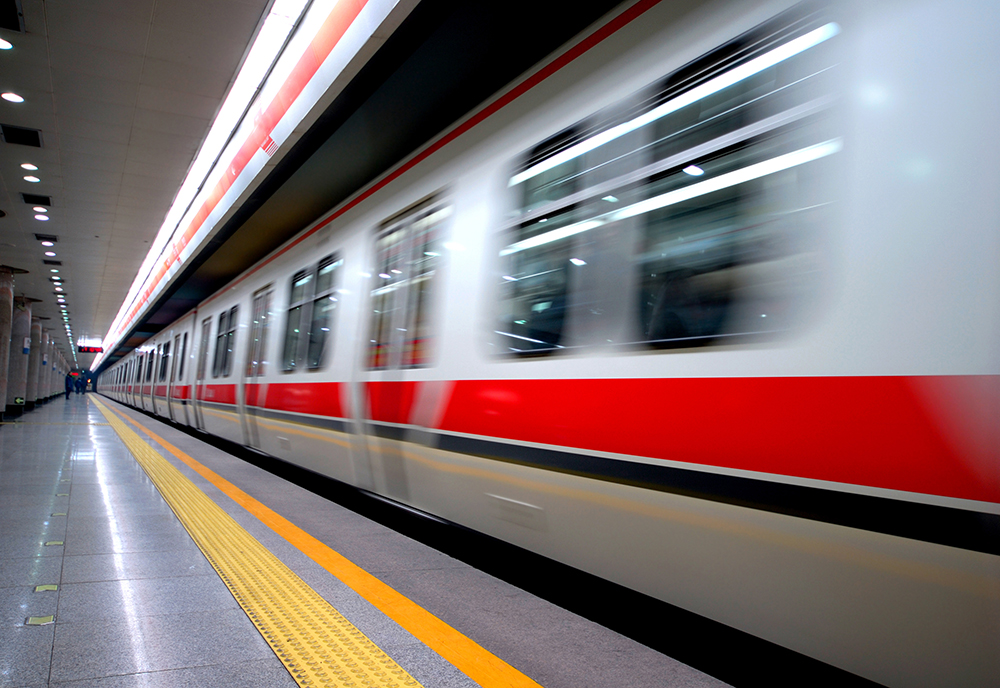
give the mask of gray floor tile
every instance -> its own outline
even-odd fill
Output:
[[[423,644],[417,644],[404,647],[385,648],[386,652],[417,681],[426,688],[477,688],[477,684],[453,666],[444,661]]]
[[[58,599],[58,593],[52,592],[45,592],[35,593],[33,587],[25,586],[23,587],[12,587],[0,589],[0,623],[10,626],[24,624],[26,617],[55,615],[57,611]]]
[[[63,560],[57,557],[32,557],[30,558],[9,558],[0,559],[0,588],[31,586],[42,584],[59,584]]]
[[[82,533],[112,532],[117,533],[186,533],[186,529],[172,512],[170,514],[154,515],[145,515],[142,519],[124,518],[116,518],[112,516],[80,516],[75,514],[69,521],[66,528],[66,532],[71,534]]]
[[[0,686],[23,686],[46,685],[48,681],[54,630],[54,625],[36,627],[10,626],[3,624],[0,629]]]
[[[247,688],[251,687],[270,688],[296,688],[297,685],[277,658],[273,656],[272,660],[258,660],[235,664],[222,664],[116,676],[65,683],[61,682],[49,684],[53,688]]]
[[[213,570],[210,575],[169,578],[153,578],[64,584],[60,591],[58,623],[89,622],[107,619],[120,619],[132,617],[195,613],[238,608],[238,604],[217,574]]]
[[[184,576],[213,575],[215,571],[197,548],[162,552],[134,552],[125,557],[114,554],[80,555],[63,557],[62,579],[65,584],[74,583],[132,579],[179,577]]]
[[[63,546],[48,546],[44,545],[45,540],[40,536],[8,537],[0,539],[0,559],[12,558],[57,557],[63,554]]]
[[[74,535],[67,538],[65,547],[67,555],[142,552],[169,551],[197,548],[187,533],[109,533],[105,532]]]
[[[64,624],[57,627],[50,680],[55,682],[216,664],[221,657],[232,663],[265,659],[275,656],[241,609],[216,612],[156,617],[150,616],[121,620],[103,625],[100,633],[95,633],[91,624]]]

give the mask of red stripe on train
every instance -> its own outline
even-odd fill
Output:
[[[369,416],[371,420],[405,424],[410,422],[417,382],[409,381],[380,381],[367,383],[367,389],[369,409]]]
[[[198,390],[198,399],[204,401],[229,404],[236,404],[236,384],[220,384],[206,385],[201,386]]]
[[[341,382],[326,382],[324,383],[290,383],[270,384],[266,386],[266,396],[262,401],[258,398],[259,392],[263,385],[255,384],[247,384],[247,404],[253,406],[262,406],[266,409],[341,418],[344,417],[341,401]]]
[[[457,381],[440,425],[442,430],[523,441],[624,454],[1000,503],[1000,376],[952,376],[948,377],[834,377]]]

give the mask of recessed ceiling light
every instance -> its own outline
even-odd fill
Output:
[[[48,251],[44,252],[44,255],[48,257],[55,257],[57,254],[55,252],[51,251]]]
[[[61,292],[64,290],[60,287],[56,287],[55,290],[57,292]]]
[[[15,103],[20,103],[24,102],[24,98],[17,94],[12,92],[5,92],[0,95],[4,100]]]
[[[29,163],[22,163],[21,166],[24,169],[30,171],[34,171],[39,169],[36,165]]]
[[[28,175],[23,177],[23,179],[29,182],[33,183],[37,183],[41,181],[40,178],[30,175]]]
[[[3,39],[0,39],[0,50],[9,50],[13,48],[13,44]]]
[[[54,246],[54,242],[50,241],[43,241],[42,240],[41,245],[48,247]]]
[[[51,219],[46,215],[42,214],[41,214],[37,214],[33,216],[36,220],[43,221],[47,221]]]
[[[48,209],[42,206],[35,206],[31,209],[35,212],[42,213],[48,213]]]
[[[690,165],[681,170],[685,173],[692,176],[701,176],[704,174],[704,170],[696,165]]]

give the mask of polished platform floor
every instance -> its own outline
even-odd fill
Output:
[[[578,688],[585,686],[720,686],[724,684],[668,657],[525,592],[157,421],[94,394],[54,400],[0,428],[0,686],[124,687],[362,685],[364,667],[375,667],[375,685],[422,685],[426,688],[507,685]],[[273,632],[262,618],[274,597],[288,596],[297,611],[303,597],[316,600],[345,631],[349,651],[315,651],[345,657],[344,673],[312,680],[296,670],[294,627],[327,637],[306,610]],[[272,583],[259,571],[268,567],[240,562],[246,548],[226,538],[247,538],[248,533],[301,583]],[[258,578],[259,590],[239,588],[240,567]],[[203,520],[201,535],[189,511]],[[228,536],[222,520],[235,522]],[[229,570],[222,559],[236,556]]]

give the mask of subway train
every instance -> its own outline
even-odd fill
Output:
[[[138,348],[100,372],[98,391],[112,399],[248,447],[585,571],[874,681],[893,686],[1000,685],[1000,75],[1000,4],[978,0],[816,3],[718,1],[630,3],[618,9]]]

